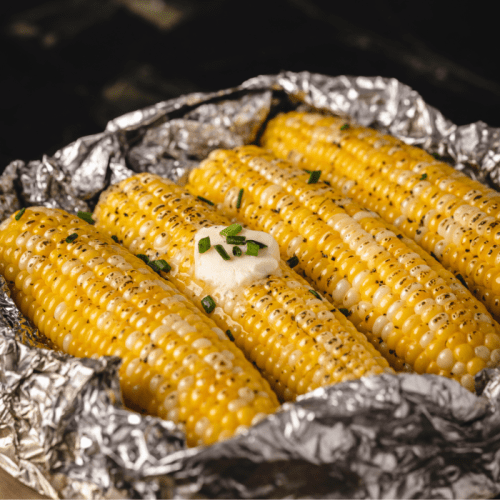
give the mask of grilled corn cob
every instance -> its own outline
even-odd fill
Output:
[[[498,321],[500,314],[500,194],[436,159],[421,149],[408,145],[390,136],[335,118],[314,114],[293,113],[280,116],[270,122],[263,138],[263,145],[294,164],[305,168],[322,170],[322,176],[365,207],[378,213],[433,255],[446,267],[465,280],[472,293],[484,303]]]
[[[485,308],[454,276],[411,240],[403,237],[396,229],[372,212],[365,210],[318,178],[319,172],[302,170],[274,157],[271,153],[255,146],[245,146],[232,151],[215,151],[199,167],[191,172],[188,187],[191,192],[209,199],[230,216],[234,216],[250,227],[270,232],[279,243],[283,258],[303,272],[313,286],[330,298],[336,306],[347,308],[352,321],[387,358],[397,370],[412,368],[419,373],[431,373],[453,378],[472,391],[474,387],[474,375],[483,368],[497,366],[500,361],[500,338],[496,324]]]
[[[201,304],[204,298],[211,297],[216,306],[210,315],[224,331],[229,330],[236,344],[263,373],[282,400],[292,400],[297,396],[318,387],[366,375],[392,372],[386,361],[343,315],[327,301],[317,297],[307,282],[278,260],[279,269],[274,273],[230,291],[224,291],[197,277],[195,271],[196,252],[200,251],[195,245],[195,236],[200,229],[216,225],[229,226],[230,221],[212,209],[207,203],[192,196],[174,183],[151,174],[143,174],[128,179],[113,187],[102,195],[94,213],[97,226],[110,235],[115,235],[134,253],[145,254],[151,259],[166,259],[171,264],[170,279],[196,303]]]
[[[55,344],[66,353],[81,357],[115,355],[123,359],[120,371],[121,387],[128,407],[172,420],[185,426],[188,445],[207,444],[229,437],[278,408],[278,401],[268,384],[213,321],[201,314],[195,305],[142,261],[80,219],[57,209],[30,208],[6,220],[0,227],[0,271],[8,281],[14,300],[24,314]]]

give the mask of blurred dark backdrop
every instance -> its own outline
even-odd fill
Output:
[[[480,120],[499,127],[500,79],[496,62],[497,36],[493,11],[482,9],[480,3],[457,0],[445,11],[436,1],[403,2],[399,0],[380,0],[376,2],[319,0],[76,0],[17,0],[0,6],[0,113],[0,171],[13,159],[38,159],[81,136],[101,131],[110,119],[128,111],[189,92],[217,90],[239,84],[246,79],[260,74],[307,70],[332,75],[342,74],[395,77],[420,92],[426,100],[459,125]]]

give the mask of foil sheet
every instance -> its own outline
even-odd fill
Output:
[[[5,282],[0,276],[0,466],[27,485],[52,498],[445,498],[494,497],[500,495],[500,370],[485,370],[476,377],[477,396],[452,381],[431,375],[400,374],[352,381],[316,390],[283,407],[239,437],[208,447],[186,448],[183,433],[170,422],[137,414],[124,408],[117,378],[118,358],[76,359],[52,349],[20,314],[10,298]],[[0,221],[23,206],[42,205],[74,211],[92,210],[102,189],[137,172],[151,171],[182,183],[185,174],[212,150],[256,142],[267,120],[278,112],[299,108],[322,110],[352,118],[362,124],[380,129],[447,159],[476,179],[500,188],[500,131],[480,122],[458,127],[424,102],[417,92],[394,79],[375,77],[354,77],[285,72],[255,77],[234,88],[212,93],[190,94],[118,117],[101,133],[82,138],[43,160],[11,162],[0,178]]]

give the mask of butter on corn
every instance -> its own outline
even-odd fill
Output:
[[[68,354],[81,357],[112,355],[122,358],[120,380],[125,402],[130,408],[171,420],[185,427],[188,445],[208,444],[237,434],[278,408],[278,401],[268,384],[228,337],[172,284],[161,277],[141,260],[79,218],[59,210],[38,207],[19,212],[0,225],[0,272],[6,278],[17,306],[54,344]]]
[[[230,217],[234,217],[251,228],[270,232],[279,243],[282,257],[304,274],[313,286],[349,314],[349,318],[387,358],[397,370],[412,369],[420,373],[431,373],[453,378],[470,390],[474,390],[474,375],[483,368],[498,366],[500,361],[500,338],[497,325],[485,308],[454,276],[410,239],[406,238],[394,227],[369,210],[362,208],[342,192],[332,188],[322,171],[311,180],[311,173],[320,171],[317,163],[299,169],[256,146],[245,146],[232,151],[215,151],[199,167],[191,172],[188,187],[193,194],[208,198]],[[241,189],[244,193],[239,209],[235,203]]]
[[[397,227],[400,232],[413,239],[465,282],[472,293],[485,304],[498,321],[500,314],[500,193],[472,179],[419,148],[408,145],[393,137],[353,123],[348,127],[343,127],[346,120],[315,114],[293,112],[279,116],[270,121],[263,138],[263,145],[274,151],[276,155],[304,168],[322,170],[324,179],[328,180],[346,195],[379,214]]]
[[[215,226],[231,226],[231,221],[217,212],[203,199],[196,198],[174,183],[151,174],[141,174],[125,180],[103,193],[94,213],[96,226],[110,235],[117,235],[132,252],[146,254],[151,259],[165,259],[171,264],[170,279],[197,304],[204,308],[224,331],[228,332],[249,359],[260,369],[280,398],[287,401],[318,387],[367,375],[392,372],[387,362],[341,312],[324,299],[316,297],[311,291],[311,286],[280,260],[278,271],[230,290],[212,285],[195,276],[195,256],[200,250],[195,240],[199,230]],[[208,243],[205,239],[202,252],[216,252],[213,248],[207,250]],[[259,252],[260,245],[255,244],[251,253]],[[230,259],[242,258],[231,253]]]

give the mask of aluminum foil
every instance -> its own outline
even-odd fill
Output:
[[[0,466],[27,485],[52,498],[444,498],[492,497],[500,495],[500,370],[485,370],[476,377],[477,395],[473,395],[453,381],[430,375],[403,374],[356,380],[317,390],[284,407],[242,435],[214,446],[186,449],[183,435],[172,423],[130,412],[123,405],[117,377],[118,358],[76,359],[52,349],[20,314],[9,297],[5,282],[0,276]],[[57,206],[73,212],[92,209],[102,189],[139,171],[151,171],[182,183],[184,175],[214,148],[228,148],[257,141],[268,118],[281,111],[306,107],[351,117],[364,125],[376,127],[449,160],[478,180],[500,187],[500,131],[479,122],[459,128],[422,100],[418,93],[394,79],[338,76],[288,72],[252,78],[238,87],[208,94],[190,94],[130,113],[111,121],[104,132],[77,140],[52,156],[30,162],[12,161],[0,178],[0,221],[22,206],[35,205]]]

